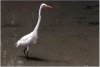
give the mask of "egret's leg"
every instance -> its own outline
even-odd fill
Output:
[[[29,50],[29,46],[27,46],[26,52],[26,56],[28,59]]]
[[[25,49],[23,51],[26,57],[26,51],[27,47],[25,47]]]

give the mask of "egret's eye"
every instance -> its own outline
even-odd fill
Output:
[[[45,5],[43,5],[43,7],[48,7]]]

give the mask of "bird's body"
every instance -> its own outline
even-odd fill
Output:
[[[40,5],[39,11],[38,20],[36,25],[33,31],[30,33],[24,36],[19,40],[16,42],[16,47],[20,46],[24,46],[26,48],[23,50],[25,55],[27,56],[25,57],[28,57],[28,53],[29,47],[30,45],[35,44],[37,43],[38,35],[38,29],[40,24],[41,18],[41,11],[43,7],[47,7],[52,8],[52,7],[47,5],[43,3]]]
[[[32,32],[24,36],[19,40],[18,41],[16,44],[17,44],[16,47],[21,46],[28,46],[32,44],[36,44],[37,42],[38,37],[36,33]]]

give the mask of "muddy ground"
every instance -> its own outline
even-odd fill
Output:
[[[39,2],[33,1],[16,1],[10,2],[12,1],[6,2],[8,1],[2,1],[1,4],[1,48],[1,65],[4,66],[98,66],[99,64],[99,2],[97,1],[37,1]],[[44,8],[42,11],[42,18],[38,33],[39,37],[38,42],[36,45],[32,45],[30,48],[29,53],[29,60],[26,59],[25,56],[22,51],[25,48],[21,47],[15,48],[15,43],[23,36],[31,32],[34,28],[37,22],[39,5],[43,2],[53,7],[52,9]]]

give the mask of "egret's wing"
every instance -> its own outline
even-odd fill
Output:
[[[31,36],[32,35],[28,34],[24,36],[20,39],[20,41],[24,41],[28,40]]]

